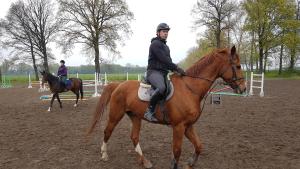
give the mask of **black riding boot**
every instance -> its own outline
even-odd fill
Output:
[[[148,108],[147,107],[146,111],[144,115],[144,118],[148,120],[149,121],[157,122],[158,121],[155,117],[154,115],[156,106],[158,102],[161,98],[162,97],[161,94],[160,94],[158,89],[156,89],[153,94],[150,100]]]

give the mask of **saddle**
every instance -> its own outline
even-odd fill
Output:
[[[164,107],[166,101],[168,101],[172,97],[174,93],[174,89],[173,84],[170,80],[166,80],[166,90],[165,95],[164,95],[162,100],[160,100],[158,104],[159,104],[161,112],[163,113],[163,120],[165,124],[169,125],[170,123],[169,117],[168,116],[168,112],[166,112],[165,105]],[[140,84],[138,91],[138,96],[140,100],[145,101],[150,101],[150,99],[155,89],[152,87],[150,83],[145,80],[145,78],[144,77]]]
[[[145,78],[143,78],[143,79],[140,83],[140,85],[138,91],[138,96],[140,100],[145,101],[150,101],[150,99],[154,91],[154,89],[149,82],[145,80]],[[173,95],[174,93],[174,89],[173,84],[170,80],[166,80],[166,91],[163,97],[164,99],[162,100],[166,101],[170,99]]]
[[[64,80],[60,80],[60,83],[64,86],[66,90],[70,90],[70,89],[72,85],[72,80],[68,79]]]
[[[65,81],[65,84],[66,88],[70,89],[72,84],[72,80],[68,79]]]

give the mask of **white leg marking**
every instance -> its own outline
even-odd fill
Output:
[[[101,155],[102,153],[101,159],[104,161],[108,161],[107,147],[107,143],[103,142],[102,146],[101,147]]]
[[[141,148],[139,144],[140,143],[138,143],[135,149],[135,150],[141,157],[143,154]]]
[[[74,107],[77,107],[77,104],[74,104]]]
[[[49,113],[51,111],[51,107],[49,107],[48,110]]]

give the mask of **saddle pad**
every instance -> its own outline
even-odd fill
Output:
[[[150,99],[154,90],[151,87],[151,85],[143,83],[140,83],[140,85],[138,91],[138,96],[140,100],[145,101],[150,101]],[[172,97],[174,93],[174,89],[173,84],[174,83],[170,82],[170,86],[171,90],[169,94],[166,99],[167,100],[168,100]]]
[[[72,84],[72,80],[68,79],[66,80],[65,81],[65,85],[67,89],[70,89]]]

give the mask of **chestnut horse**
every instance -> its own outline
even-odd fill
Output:
[[[198,61],[186,71],[186,76],[182,76],[175,74],[171,75],[170,78],[173,83],[175,90],[174,94],[171,99],[165,103],[165,109],[168,115],[170,123],[169,125],[173,128],[173,157],[171,164],[171,169],[179,169],[179,160],[181,153],[181,148],[184,135],[193,145],[195,150],[193,156],[189,159],[188,167],[192,168],[195,164],[201,151],[202,145],[193,125],[197,121],[201,114],[201,101],[205,96],[216,79],[221,78],[230,85],[235,92],[241,94],[247,89],[241,68],[239,56],[236,52],[235,45],[230,49],[218,49],[205,56]],[[145,168],[152,168],[151,162],[144,157],[139,142],[139,136],[142,120],[144,120],[144,113],[148,104],[148,103],[140,100],[137,93],[139,86],[139,81],[128,81],[121,83],[113,83],[106,86],[101,96],[97,105],[93,121],[87,135],[91,134],[95,126],[102,116],[109,102],[109,118],[104,133],[104,140],[101,148],[102,160],[106,161],[108,160],[107,145],[109,139],[115,127],[126,113],[132,121],[132,129],[131,138],[136,151],[141,163],[143,164]],[[156,123],[164,124],[163,114],[159,108],[157,108],[155,115],[159,121]]]

